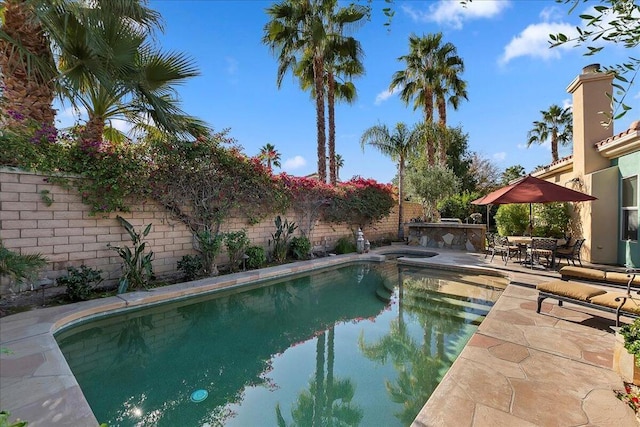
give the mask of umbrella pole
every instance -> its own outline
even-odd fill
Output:
[[[529,231],[530,235],[533,236],[533,222],[532,207],[532,203],[530,203],[530,214]]]

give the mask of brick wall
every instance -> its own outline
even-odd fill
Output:
[[[116,220],[117,213],[92,216],[74,189],[69,190],[47,182],[45,175],[0,167],[0,238],[6,247],[21,254],[41,253],[47,260],[49,264],[40,272],[39,279],[53,279],[65,275],[67,267],[84,265],[101,270],[108,281],[113,282],[120,276],[121,260],[115,251],[108,249],[107,244],[131,246],[129,236]],[[174,219],[159,205],[151,200],[132,204],[130,213],[119,213],[138,230],[151,223],[151,231],[145,240],[149,249],[154,251],[154,272],[159,278],[174,275],[177,270],[177,261],[187,254],[195,254],[192,235],[184,224]],[[250,226],[244,218],[231,218],[221,226],[221,232],[245,229],[253,245],[268,247],[268,241],[275,230],[274,215]],[[339,237],[352,234],[347,226],[318,222],[310,237],[311,242],[319,246],[324,240],[331,249]],[[364,230],[365,237],[370,240],[393,237],[397,234],[397,210],[379,223]],[[29,283],[18,288],[3,277],[0,281],[0,295],[30,288]],[[405,204],[405,218],[418,216],[411,204]],[[283,215],[291,221],[297,221],[292,211]],[[221,264],[225,262],[224,253],[219,260]]]

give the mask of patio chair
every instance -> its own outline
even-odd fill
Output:
[[[560,260],[564,258],[567,262],[567,265],[569,265],[570,260],[575,267],[575,263],[576,259],[579,263],[580,267],[582,267],[580,256],[580,251],[585,239],[578,239],[573,242],[572,246],[571,244],[566,247],[556,249],[556,258],[558,258],[558,264],[560,264]]]
[[[545,268],[553,268],[555,265],[555,261],[557,246],[557,239],[553,238],[533,238],[532,241],[531,246],[528,251],[531,263],[531,267],[533,268],[534,262],[540,264],[540,259],[544,256],[546,263]]]
[[[491,262],[495,253],[499,253],[504,261],[506,266],[508,261],[508,260],[517,256],[520,260],[520,247],[509,242],[507,237],[500,236],[496,234],[494,237],[494,245]]]
[[[496,233],[491,233],[487,232],[485,235],[485,260],[490,253],[492,256],[491,260],[495,254],[495,249],[494,234]]]

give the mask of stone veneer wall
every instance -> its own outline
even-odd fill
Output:
[[[419,245],[432,248],[445,248],[461,250],[465,250],[469,252],[480,252],[484,250],[485,246],[486,225],[482,224],[429,223],[414,223],[409,225],[408,241],[409,245]]]
[[[87,205],[83,204],[75,189],[69,190],[46,182],[46,175],[0,167],[0,237],[5,247],[21,254],[41,253],[48,261],[48,265],[40,273],[39,281],[46,282],[66,274],[66,267],[83,265],[102,270],[107,281],[114,282],[119,277],[121,269],[121,258],[112,250],[108,249],[107,244],[131,246],[129,236],[116,219],[117,213],[91,216]],[[177,261],[187,254],[195,254],[192,235],[184,224],[174,219],[158,204],[151,200],[134,203],[129,213],[118,213],[138,229],[151,223],[153,227],[146,239],[148,248],[154,251],[154,272],[159,277],[169,277],[177,273]],[[221,226],[221,232],[245,229],[253,245],[268,247],[268,241],[275,230],[274,215],[254,225],[249,225],[244,217],[231,218]],[[330,250],[341,236],[352,234],[347,226],[318,222],[309,238],[316,247],[325,244]],[[364,230],[365,238],[372,240],[394,237],[397,233],[397,208],[385,220]],[[30,288],[32,285],[12,286],[6,278],[0,278],[0,295]],[[407,203],[405,210],[405,218],[417,216],[421,206]],[[50,205],[44,202],[42,191],[47,191],[46,196],[54,201]],[[291,212],[282,215],[295,222],[295,215]],[[225,255],[221,254],[219,263],[225,263]]]

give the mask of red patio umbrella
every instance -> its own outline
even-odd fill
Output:
[[[515,183],[501,188],[471,202],[472,204],[481,205],[499,204],[526,203],[530,203],[530,226],[532,226],[532,203],[567,202],[587,201],[596,200],[597,198],[588,194],[577,191],[529,175]]]

